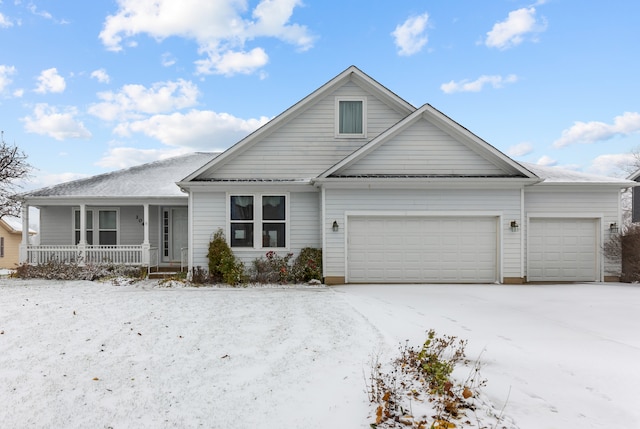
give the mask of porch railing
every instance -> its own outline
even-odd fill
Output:
[[[148,267],[150,273],[152,267],[157,269],[159,265],[159,253],[157,247],[145,248],[141,245],[88,245],[83,247],[71,245],[29,245],[26,250],[26,262],[30,264],[44,264],[53,261],[65,263],[76,263],[80,265],[91,264],[139,265]],[[149,254],[145,255],[145,251]]]

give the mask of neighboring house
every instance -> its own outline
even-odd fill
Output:
[[[633,187],[632,197],[631,218],[631,222],[634,223],[640,222],[640,187]],[[628,179],[636,182],[640,182],[640,169],[628,176]]]
[[[20,262],[19,255],[19,249],[22,239],[22,231],[23,225],[21,220],[12,216],[5,216],[0,219],[0,269],[15,269]],[[28,235],[32,236],[36,234],[36,232],[29,229]]]
[[[22,245],[22,261],[33,263],[43,263],[53,258],[61,260],[76,260],[80,262],[108,262],[147,265],[154,267],[165,265],[174,266],[187,265],[185,250],[188,244],[188,196],[174,183],[213,158],[218,154],[206,153],[195,153],[70,182],[34,191],[23,195],[23,217],[28,224],[28,206],[38,207],[40,215],[40,245]]]
[[[636,185],[631,181],[590,175],[518,163],[430,105],[414,107],[358,69],[351,66],[317,90],[220,155],[201,162],[176,184],[188,194],[188,242],[185,258],[189,268],[207,265],[207,248],[213,232],[222,228],[235,255],[247,263],[269,251],[297,254],[304,247],[322,248],[325,283],[521,283],[527,281],[591,281],[618,280],[620,261],[606,260],[601,249],[620,222],[620,190]],[[25,196],[25,204],[40,206],[42,245],[63,243],[88,248],[77,238],[90,229],[77,212],[91,212],[93,236],[104,233],[116,247],[140,242],[145,247],[173,248],[170,240],[164,240],[167,208],[182,207],[181,217],[186,215],[187,197],[175,202],[132,201],[125,205],[131,190],[111,189],[108,201],[71,192],[67,185],[60,185],[57,192],[38,191]],[[145,237],[130,230],[130,219],[148,219]],[[117,218],[106,229],[99,225],[104,212],[105,219]],[[162,164],[149,164],[146,169],[163,169]],[[64,233],[56,232],[64,224]]]

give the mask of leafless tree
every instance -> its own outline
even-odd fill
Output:
[[[20,186],[18,182],[27,178],[31,169],[31,165],[27,163],[27,157],[24,152],[14,145],[8,145],[4,140],[4,131],[0,132],[0,218],[7,215],[19,216],[21,204],[16,195],[16,191]]]

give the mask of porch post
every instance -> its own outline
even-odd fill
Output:
[[[149,224],[149,204],[145,203],[143,206],[143,224],[144,236],[142,246],[142,250],[141,261],[143,265],[148,267],[150,263],[150,257]]]
[[[28,262],[28,256],[29,236],[29,207],[26,203],[23,204],[21,209],[22,211],[21,215],[22,219],[22,240],[19,249],[19,262],[24,263]]]
[[[83,266],[85,262],[86,250],[86,244],[87,246],[86,237],[86,204],[81,203],[79,212],[80,220],[80,234],[79,241],[77,244],[77,249],[79,253],[80,262]]]

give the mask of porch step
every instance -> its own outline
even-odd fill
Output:
[[[177,275],[180,271],[179,267],[174,267],[168,266],[170,267],[158,267],[156,270],[149,273],[148,276],[149,279],[162,279],[171,277]]]

